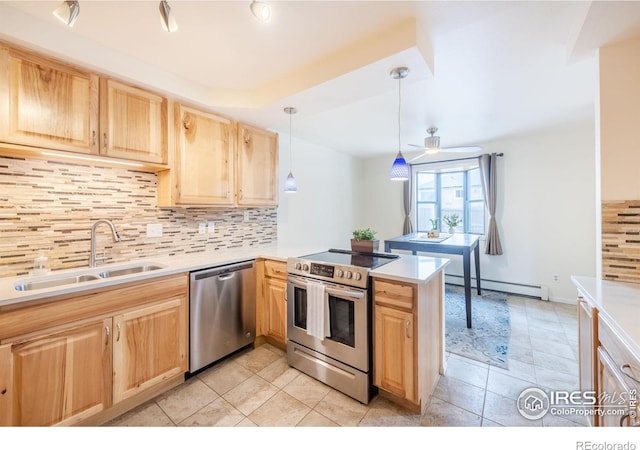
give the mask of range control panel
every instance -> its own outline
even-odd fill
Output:
[[[341,265],[316,262],[299,258],[289,258],[287,261],[287,271],[288,273],[332,282],[362,288],[366,288],[368,284],[368,269],[354,266],[345,266]]]

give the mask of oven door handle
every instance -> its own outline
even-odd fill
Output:
[[[349,291],[330,288],[325,288],[325,292],[338,296],[346,296],[352,298],[361,299],[359,298],[364,298],[364,293],[360,292]]]
[[[364,298],[364,292],[354,291],[342,290],[329,287],[325,287],[325,292],[333,295],[340,296],[344,296],[359,299]],[[306,284],[293,279],[289,278],[288,282],[295,286],[300,287],[298,288],[306,289]]]

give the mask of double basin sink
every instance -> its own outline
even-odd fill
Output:
[[[20,291],[28,291],[76,284],[91,281],[116,277],[162,269],[166,267],[153,263],[142,263],[140,264],[114,267],[110,268],[109,267],[99,268],[94,272],[89,273],[60,275],[47,275],[18,280],[14,285],[15,290]]]

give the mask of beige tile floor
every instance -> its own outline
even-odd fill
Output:
[[[508,371],[452,354],[447,354],[447,371],[440,379],[424,415],[414,414],[378,396],[366,406],[288,366],[283,351],[268,344],[241,352],[190,378],[183,384],[109,422],[108,426],[220,426],[303,427],[322,426],[362,427],[373,426],[469,426],[474,427],[517,426],[573,427],[587,425],[582,416],[561,417],[549,415],[534,421],[524,419],[516,409],[515,400],[523,389],[535,386],[545,389],[578,390],[577,323],[575,306],[511,296],[508,300],[512,326],[508,352]]]

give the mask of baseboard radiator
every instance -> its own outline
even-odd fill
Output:
[[[491,290],[530,297],[537,298],[542,300],[549,301],[548,287],[523,284],[508,282],[484,279],[481,278],[481,289]],[[454,285],[464,286],[464,276],[445,274],[445,282]],[[471,282],[472,289],[475,290],[476,283],[476,279],[472,277]]]

